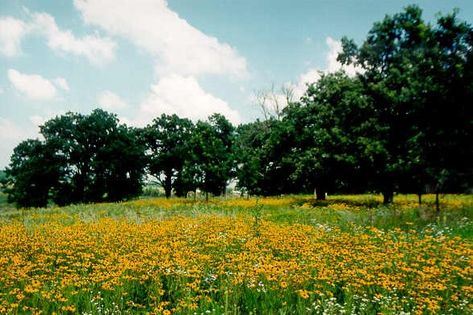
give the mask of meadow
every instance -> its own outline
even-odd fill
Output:
[[[393,205],[384,206],[379,195],[356,196],[329,196],[326,201],[316,201],[310,196],[288,196],[277,198],[216,198],[209,200],[147,198],[121,203],[77,205],[60,208],[16,209],[3,206],[0,210],[0,313],[21,314],[323,314],[471,314],[473,310],[473,195],[442,195],[440,214],[435,211],[434,196],[427,195],[420,206],[415,195],[397,195]]]

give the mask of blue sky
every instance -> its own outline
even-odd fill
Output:
[[[421,7],[427,20],[433,21],[438,12],[450,12],[455,8],[460,9],[459,17],[471,24],[473,20],[473,1],[344,1],[192,0],[129,0],[0,1],[0,169],[7,165],[13,148],[22,140],[38,136],[38,125],[50,118],[68,111],[88,113],[94,108],[101,107],[117,114],[122,121],[132,125],[143,126],[162,113],[173,113],[196,120],[203,119],[214,112],[220,112],[236,124],[253,120],[262,116],[255,102],[255,91],[267,90],[271,87],[290,86],[298,96],[303,92],[306,83],[317,80],[317,71],[334,71],[341,67],[335,60],[340,47],[339,40],[344,35],[361,42],[375,21],[381,20],[385,15],[400,12],[407,4],[416,3]],[[354,68],[345,68],[349,72],[355,72]]]

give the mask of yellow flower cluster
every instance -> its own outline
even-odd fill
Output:
[[[413,231],[408,233],[400,230],[384,231],[374,228],[352,233],[300,224],[278,224],[243,215],[229,216],[197,215],[192,217],[177,216],[161,220],[151,219],[138,223],[123,219],[101,218],[94,222],[84,221],[79,218],[66,224],[53,220],[27,227],[19,220],[0,225],[0,313],[97,313],[100,308],[126,310],[139,313],[166,314],[192,311],[204,307],[214,307],[232,298],[234,303],[244,303],[245,295],[271,294],[284,305],[298,301],[302,303],[351,295],[372,297],[382,301],[384,297],[393,297],[407,302],[393,313],[399,312],[407,305],[416,312],[436,312],[447,304],[453,308],[457,306],[450,301],[469,301],[473,292],[473,248],[469,243],[457,238],[423,235]],[[466,308],[473,311],[471,303]]]
[[[267,197],[265,198],[252,198],[248,199],[242,198],[212,198],[208,202],[199,199],[195,201],[193,199],[173,198],[166,199],[160,198],[141,199],[124,203],[126,205],[138,207],[154,207],[168,209],[184,206],[204,204],[207,205],[211,205],[221,207],[227,207],[231,208],[234,207],[249,208],[257,206],[292,206],[298,199],[294,197]],[[308,200],[310,198],[303,198]]]
[[[129,205],[137,207],[156,207],[166,209],[168,209],[176,207],[188,205],[193,203],[193,199],[175,198],[171,198],[167,199],[163,198],[151,198],[147,199],[144,199],[136,200],[124,203],[125,205]]]

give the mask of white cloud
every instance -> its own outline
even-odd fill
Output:
[[[105,37],[101,37],[95,34],[93,35],[87,35],[81,38],[76,38],[72,32],[68,30],[60,30],[55,21],[54,17],[46,13],[34,13],[32,16],[32,28],[38,32],[45,35],[48,40],[48,46],[53,50],[60,51],[87,58],[92,64],[99,65],[105,64],[111,62],[114,58],[114,52],[116,45],[110,38]]]
[[[109,37],[102,37],[96,34],[92,35],[87,35],[81,38],[77,38],[70,30],[61,30],[56,23],[54,17],[46,13],[31,13],[26,8],[26,12],[31,19],[28,21],[24,21],[11,17],[0,18],[0,53],[9,56],[14,56],[20,53],[21,49],[21,41],[24,36],[28,34],[39,34],[46,37],[48,46],[52,50],[84,57],[88,59],[92,64],[99,65],[105,64],[110,62],[114,59],[114,55],[116,44]]]
[[[8,69],[8,78],[14,87],[23,95],[33,100],[53,100],[56,96],[56,89],[52,83],[52,82],[48,80],[37,74],[23,74],[18,71],[13,69]]]
[[[127,103],[117,95],[107,90],[108,91],[103,91],[97,98],[97,102],[99,106],[105,109],[110,110],[116,110],[123,109],[127,107],[128,107]]]
[[[64,90],[65,91],[69,91],[70,89],[68,84],[66,80],[67,79],[65,79],[61,77],[57,77],[57,78],[53,80],[53,83],[58,87]]]
[[[16,55],[21,52],[20,46],[21,40],[24,35],[28,32],[28,26],[22,21],[11,17],[0,18],[0,53],[6,56],[11,57]]]
[[[236,77],[243,77],[247,75],[246,60],[232,47],[226,43],[222,43],[216,38],[205,34],[191,25],[168,7],[166,0],[138,0],[134,1],[122,0],[75,0],[74,5],[80,11],[85,22],[91,24],[99,26],[112,34],[123,36],[152,55],[156,58],[156,70],[158,74],[163,75],[175,74],[184,75],[217,74],[229,74]]]
[[[241,120],[239,113],[231,108],[225,101],[208,93],[203,90],[194,77],[190,76],[170,75],[159,80],[157,84],[153,85],[150,93],[140,106],[140,113],[137,119],[139,124],[148,123],[151,119],[164,113],[171,114],[176,114],[181,117],[186,117],[195,120],[203,120],[213,113],[221,113],[233,123],[238,124]]]
[[[294,99],[298,99],[304,94],[307,89],[308,85],[309,85],[316,82],[320,79],[321,75],[323,72],[319,70],[315,69],[311,69],[305,73],[301,74],[297,83],[294,85],[292,87],[294,94]]]
[[[169,8],[166,0],[138,0],[134,1],[120,0],[75,0],[74,5],[80,12],[85,23],[99,26],[110,34],[123,37],[152,56],[155,61],[155,71],[159,79],[151,88],[149,95],[141,102],[138,113],[135,118],[127,121],[140,125],[148,123],[155,117],[163,113],[173,113],[196,120],[205,119],[210,115],[217,112],[223,114],[230,120],[235,123],[240,121],[240,116],[238,112],[230,108],[227,102],[203,90],[196,78],[201,75],[225,75],[235,78],[245,78],[248,74],[246,60],[230,45],[202,32],[194,27]],[[121,120],[126,121],[126,117]]]

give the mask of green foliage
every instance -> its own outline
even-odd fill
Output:
[[[5,184],[7,180],[7,176],[5,171],[4,170],[0,170],[0,187]]]
[[[237,168],[236,175],[238,179],[238,188],[239,188],[251,195],[273,195],[290,192],[289,178],[290,170],[290,161],[282,159],[287,154],[288,142],[288,138],[281,136],[288,131],[280,120],[271,119],[264,121],[258,121],[238,126],[237,130],[236,151],[236,158]]]
[[[292,104],[286,108],[284,118],[293,130],[295,141],[292,150],[292,160],[295,166],[295,171],[292,175],[295,181],[305,186],[307,190],[316,188],[319,199],[323,199],[326,192],[340,191],[359,192],[365,190],[368,186],[362,181],[370,172],[372,164],[385,154],[383,148],[382,127],[378,125],[374,119],[370,119],[373,111],[371,99],[365,95],[362,84],[358,78],[350,78],[342,72],[331,74],[323,75],[317,83],[310,85],[306,93],[299,103]]]
[[[144,162],[144,148],[138,140],[137,131],[123,125],[119,125],[117,117],[102,110],[97,109],[87,116],[79,114],[71,113],[51,119],[41,126],[41,133],[45,140],[26,140],[15,149],[7,175],[11,184],[7,190],[10,202],[15,202],[20,207],[31,207],[46,206],[50,198],[58,204],[80,203],[102,201],[115,201],[129,198],[140,193]]]
[[[424,185],[431,185],[438,191],[459,190],[458,183],[462,182],[466,187],[471,186],[473,173],[470,162],[473,157],[473,151],[471,145],[473,118],[471,105],[467,104],[471,98],[472,88],[471,64],[472,60],[473,30],[471,26],[458,20],[455,13],[438,17],[436,25],[427,24],[422,18],[422,10],[416,6],[409,6],[403,12],[390,16],[386,16],[383,21],[375,23],[363,44],[359,48],[352,40],[342,39],[343,51],[338,58],[341,62],[361,66],[364,71],[360,77],[364,84],[366,94],[373,99],[374,110],[370,117],[374,118],[385,130],[383,137],[387,140],[384,145],[386,156],[384,162],[376,164],[377,174],[375,180],[384,193],[388,202],[392,197],[392,192],[395,188],[413,190],[422,193]]]
[[[221,114],[215,114],[210,116],[208,122],[199,121],[196,125],[190,141],[190,146],[192,154],[191,159],[186,163],[185,178],[192,179],[195,188],[199,188],[208,194],[220,195],[225,193],[228,181],[232,178],[234,171],[234,153],[235,129],[231,123]]]
[[[8,194],[8,202],[17,202],[17,205],[24,207],[46,207],[48,203],[50,189],[57,183],[60,171],[57,158],[49,146],[38,140],[27,140],[20,143],[14,150],[11,160],[10,167],[6,169],[6,188],[5,190]]]
[[[148,170],[160,183],[164,189],[167,198],[171,197],[171,192],[173,188],[177,196],[183,196],[186,191],[185,183],[183,181],[183,172],[184,164],[189,160],[191,155],[189,145],[194,126],[192,122],[188,119],[180,118],[176,115],[168,115],[164,114],[154,120],[152,124],[146,127],[143,132],[148,152]]]

